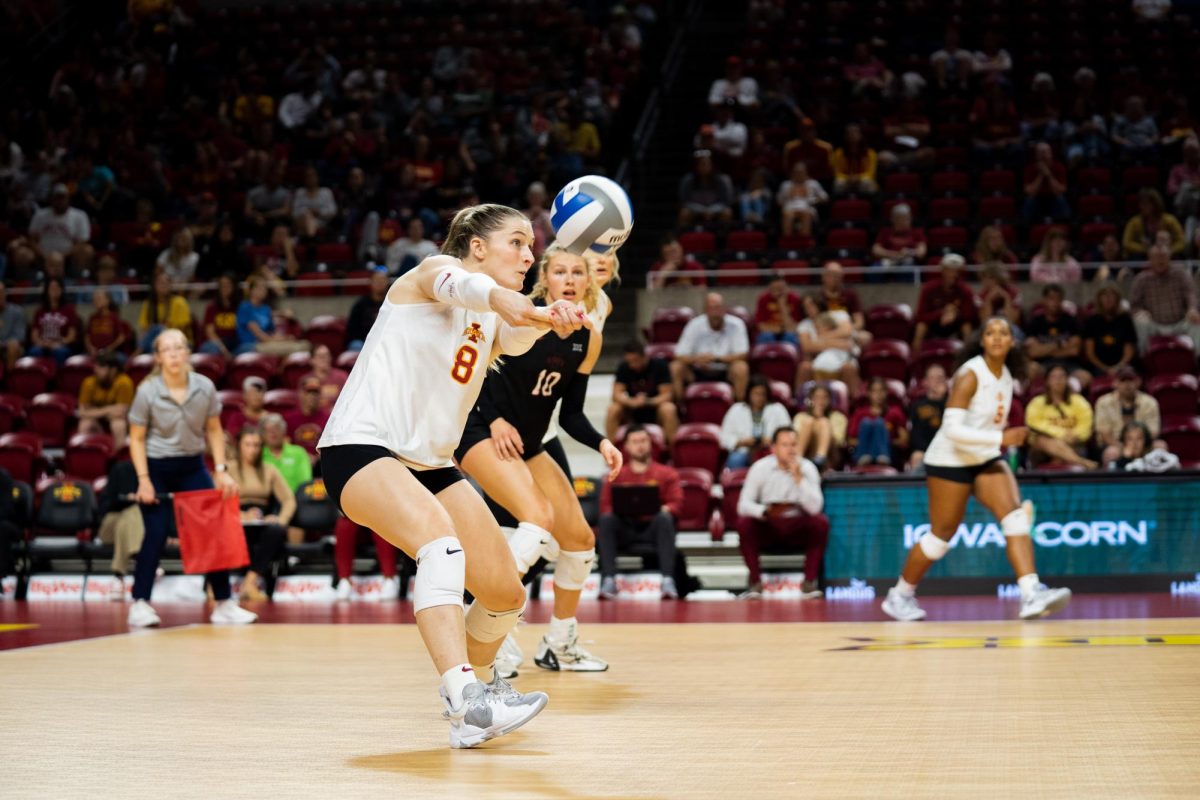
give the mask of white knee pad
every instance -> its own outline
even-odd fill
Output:
[[[1002,531],[1006,537],[1025,536],[1029,536],[1031,532],[1032,522],[1028,512],[1025,507],[1018,507],[1003,518],[1000,523]]]
[[[523,612],[524,604],[518,608],[507,611],[496,612],[485,608],[477,599],[469,608],[465,616],[465,623],[466,633],[473,639],[482,643],[491,643],[503,639],[516,626]]]
[[[528,522],[521,522],[508,539],[509,547],[517,564],[519,573],[523,575],[541,558],[548,544],[554,542],[553,536],[549,532],[538,526]]]
[[[932,561],[937,561],[944,557],[950,548],[950,544],[931,532],[923,535],[918,542],[921,549],[925,556]]]
[[[581,590],[591,572],[595,559],[595,548],[584,551],[561,551],[555,566],[554,577],[554,585],[565,590]]]
[[[446,536],[428,543],[417,552],[417,568],[413,586],[413,603],[414,613],[434,606],[453,605],[462,607],[465,584],[465,557],[462,545],[457,537]]]

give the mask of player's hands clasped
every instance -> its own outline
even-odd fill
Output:
[[[601,454],[610,470],[608,477],[609,482],[615,480],[623,465],[623,453],[610,440],[606,439],[600,443],[599,452]]]
[[[502,461],[519,460],[523,453],[523,444],[520,434],[514,426],[502,418],[498,418],[490,424],[491,438],[498,456]]]

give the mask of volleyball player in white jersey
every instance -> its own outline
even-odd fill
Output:
[[[471,665],[490,665],[498,647],[524,608],[525,595],[504,538],[484,502],[453,465],[451,457],[491,362],[499,355],[525,353],[548,328],[569,335],[587,323],[583,311],[569,302],[538,309],[518,291],[532,262],[532,228],[519,211],[495,204],[463,208],[452,220],[440,255],[431,257],[392,284],[318,444],[324,481],[330,496],[349,519],[372,530],[417,560],[412,602],[417,626],[439,673],[452,747],[471,747],[516,729],[541,711],[548,699],[544,693],[521,695],[491,675],[480,675]],[[463,590],[468,587],[476,599],[464,616]]]
[[[1012,398],[1014,375],[1024,377],[1024,357],[1020,348],[1014,346],[1013,330],[1006,318],[994,317],[987,321],[980,335],[964,349],[940,426],[924,457],[931,529],[911,548],[897,585],[890,589],[881,607],[890,617],[905,621],[919,620],[927,616],[914,597],[917,585],[934,563],[946,555],[972,495],[997,518],[1006,540],[1008,558],[1017,577],[1021,593],[1020,618],[1028,619],[1042,616],[1066,606],[1072,593],[1066,588],[1050,589],[1040,582],[1035,567],[1031,531],[1033,523],[1033,503],[1021,501],[1018,485],[1003,455],[1005,448],[1023,445],[1027,432],[1025,427],[1006,428]]]

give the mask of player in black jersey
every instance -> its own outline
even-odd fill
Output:
[[[559,427],[574,438],[601,453],[613,477],[623,465],[620,451],[591,425],[582,411],[588,379],[601,350],[601,335],[587,327],[566,337],[543,336],[531,350],[520,357],[506,357],[498,369],[489,374],[455,455],[462,468],[496,501],[517,519],[522,541],[535,543],[529,552],[514,551],[521,572],[529,569],[553,537],[560,549],[554,573],[554,611],[549,632],[542,640],[534,661],[548,670],[603,671],[609,665],[578,646],[575,615],[581,591],[595,561],[594,534],[586,521],[570,480],[541,445],[556,403],[562,398]],[[552,245],[541,257],[538,281],[531,296],[550,302],[561,300],[588,305],[589,292],[597,292],[584,259]]]

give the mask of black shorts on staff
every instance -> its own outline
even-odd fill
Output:
[[[980,464],[968,466],[943,466],[931,465],[927,461],[924,465],[926,476],[969,485],[973,484],[977,476],[985,471],[992,465],[1003,460],[1003,456],[997,456]]]
[[[346,485],[356,473],[371,463],[382,458],[398,458],[385,447],[374,445],[352,444],[322,448],[319,452],[322,474],[327,494],[344,514],[340,499]],[[420,484],[435,496],[443,490],[464,479],[458,468],[450,467],[428,470],[415,470],[405,465]]]

